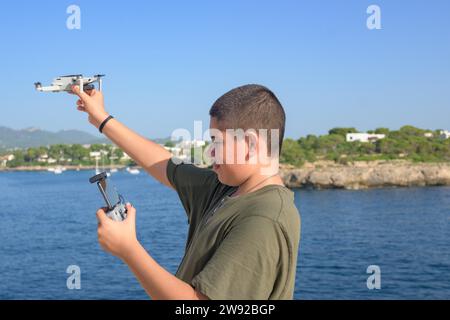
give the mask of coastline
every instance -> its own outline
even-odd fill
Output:
[[[0,172],[31,172],[44,171],[48,171],[49,168],[55,168],[62,167],[69,171],[95,170],[97,166],[93,165],[85,166],[62,165],[61,165],[58,165],[54,166],[22,166],[11,168],[4,167],[0,167]],[[109,165],[105,166],[102,166],[101,169],[108,170],[115,168],[116,169],[123,169],[127,167],[128,166],[122,165]]]
[[[450,162],[434,163],[415,163],[404,160],[390,160],[388,161],[360,161],[347,164],[338,164],[332,161],[319,161],[312,163],[307,163],[300,167],[296,167],[284,164],[280,165],[280,174],[287,188],[340,189],[354,190],[374,188],[393,187],[446,186],[450,186]],[[10,168],[0,167],[0,172],[25,172],[46,171],[50,168],[55,167],[43,166],[20,166],[22,167]],[[69,166],[62,166],[68,171],[95,170],[95,165],[85,166]],[[124,165],[113,165],[111,166],[105,166],[103,170],[109,170],[113,168],[120,170],[128,167]]]

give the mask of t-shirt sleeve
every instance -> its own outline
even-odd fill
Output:
[[[192,164],[188,164],[177,161],[174,157],[168,161],[166,173],[169,181],[177,192],[179,197],[188,216],[189,223],[195,222],[203,212],[209,205],[211,201],[211,197],[218,187],[219,183],[216,173],[209,169],[204,168],[200,168]]]
[[[191,283],[194,288],[211,299],[226,300],[247,299],[267,300],[270,296],[279,273],[282,259],[282,252],[287,252],[283,248],[287,246],[280,224],[270,219],[259,216],[251,216],[245,218],[231,229],[226,235],[217,250],[201,272],[195,276]]]

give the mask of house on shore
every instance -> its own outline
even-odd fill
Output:
[[[385,138],[385,134],[379,134],[359,133],[347,133],[346,136],[346,141],[349,142],[353,142],[357,141],[362,142],[374,142],[378,140],[383,139]]]
[[[15,159],[15,156],[12,154],[6,154],[8,155],[0,156],[0,167],[6,167],[7,162],[11,161]]]
[[[446,130],[442,130],[441,129],[439,138],[445,140],[450,138],[450,131]]]

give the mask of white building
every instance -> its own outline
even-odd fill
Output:
[[[178,157],[181,155],[182,149],[178,147],[171,147],[163,146],[165,149],[172,153],[173,156]]]
[[[7,162],[10,161],[14,160],[15,158],[16,157],[12,154],[8,154],[10,155],[1,156],[0,159],[0,166],[5,167],[6,167]]]
[[[49,157],[48,156],[47,154],[44,154],[40,155],[37,159],[37,161],[43,163],[47,162]]]
[[[346,136],[346,141],[349,142],[353,142],[357,141],[362,142],[372,142],[385,138],[385,134],[379,134],[359,133],[347,133]]]
[[[440,136],[438,136],[442,139],[446,139],[450,138],[450,131],[445,130],[441,130],[440,132]]]
[[[424,137],[431,138],[433,137],[433,133],[431,132],[426,132],[425,134],[424,132]]]
[[[90,152],[89,155],[91,158],[99,158],[101,157],[101,153],[98,151],[92,151],[94,152]]]
[[[123,152],[123,154],[120,160],[122,161],[126,161],[131,160],[131,158],[127,153]]]
[[[176,146],[182,149],[187,149],[201,147],[205,146],[206,142],[202,140],[184,140],[180,142],[176,145]]]

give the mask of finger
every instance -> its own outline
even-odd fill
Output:
[[[127,214],[127,219],[129,218],[133,220],[134,221],[135,221],[136,215],[136,209],[129,203],[126,204]]]
[[[89,96],[92,96],[92,93],[93,89],[87,89],[83,91]]]
[[[90,97],[87,93],[82,90],[80,90],[79,86],[72,86],[72,92],[77,95],[79,96],[82,101],[87,101]]]
[[[81,100],[77,100],[77,109],[83,111],[85,111],[85,106],[84,104]]]
[[[95,88],[93,89],[85,90],[85,91],[88,95],[92,97],[93,96],[94,96],[96,92]]]
[[[108,218],[106,215],[106,214],[103,208],[102,208],[98,210],[96,214],[97,218],[99,223],[102,224],[106,222]]]

